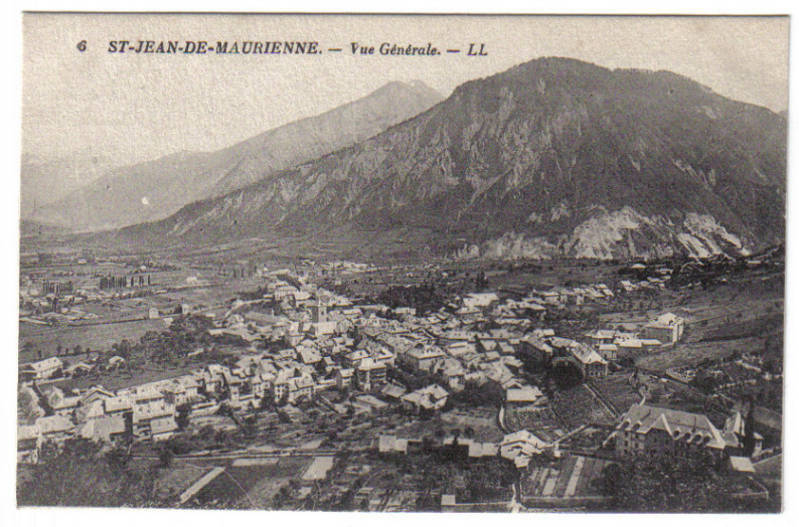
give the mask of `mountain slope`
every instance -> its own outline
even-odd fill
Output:
[[[562,255],[599,258],[743,252],[784,239],[786,148],[786,121],[767,109],[729,100],[684,77],[668,72],[607,69],[573,59],[545,58],[532,61],[496,75],[460,85],[448,99],[416,117],[367,140],[216,199],[192,203],[165,221],[124,229],[119,237],[173,243],[194,243],[249,236],[272,237],[303,234],[323,238],[339,233],[374,232],[425,232],[424,239],[444,252],[457,250],[503,257]]]
[[[115,164],[112,159],[95,155],[88,152],[77,151],[67,155],[57,155],[23,154],[21,160],[21,178],[20,201],[21,216],[25,218],[33,216],[40,207],[54,202],[96,179],[100,177]]]
[[[179,153],[151,161],[117,169],[54,203],[38,208],[32,219],[82,230],[105,229],[164,218],[192,201],[225,194],[300,163],[305,162],[366,139],[425,110],[441,100],[441,95],[420,82],[408,83],[392,82],[361,99],[316,116],[284,125],[219,151],[207,153]]]

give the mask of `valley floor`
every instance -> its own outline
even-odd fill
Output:
[[[778,256],[759,268],[705,261],[703,269],[673,277],[673,262],[635,265],[583,261],[479,261],[389,265],[231,258],[223,252],[207,256],[95,258],[76,256],[38,268],[23,269],[21,310],[18,501],[22,505],[95,505],[312,510],[643,510],[613,474],[621,470],[658,499],[664,491],[647,478],[640,461],[627,458],[613,448],[618,425],[628,411],[641,403],[704,416],[732,442],[737,432],[728,422],[737,413],[759,434],[758,448],[745,454],[755,468],[752,474],[730,471],[725,462],[743,454],[737,445],[703,473],[687,476],[687,485],[712,485],[724,499],[714,502],[660,500],[662,510],[779,510],[779,474],[770,469],[781,452],[783,297],[784,270]],[[685,331],[673,342],[646,338],[652,322],[667,313],[676,314]],[[105,275],[149,276],[147,285],[106,290],[96,286]],[[68,283],[70,289],[57,306],[39,290],[43,283]],[[666,457],[667,470],[684,475],[686,468]],[[109,401],[128,409],[116,415]],[[92,489],[87,488],[86,470],[93,474]]]

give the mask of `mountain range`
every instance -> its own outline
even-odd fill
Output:
[[[222,195],[268,177],[278,172],[362,141],[425,110],[442,99],[441,95],[420,81],[407,83],[392,82],[362,98],[319,115],[286,124],[216,152],[181,152],[155,160],[114,169],[85,186],[74,190],[59,200],[38,207],[25,218],[78,231],[108,229],[164,218],[193,201]],[[23,182],[30,175],[23,172]]]
[[[114,160],[107,156],[102,156],[84,151],[47,155],[39,153],[35,154],[27,153],[21,157],[21,217],[26,218],[35,216],[40,207],[53,203],[100,177],[114,166]]]
[[[456,256],[630,258],[685,255],[742,254],[784,240],[785,216],[787,120],[765,108],[730,100],[688,78],[670,72],[606,68],[573,59],[542,57],[493,76],[461,84],[446,100],[370,138],[277,173],[224,195],[191,203],[164,220],[129,227],[111,234],[112,239],[157,244],[193,244],[252,237],[279,241],[299,237],[334,246],[342,240],[361,239],[364,251],[381,252],[381,244],[425,246],[434,252]]]

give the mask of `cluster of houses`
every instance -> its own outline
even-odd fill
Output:
[[[458,437],[450,435],[430,444],[419,438],[400,438],[394,435],[380,435],[375,442],[375,446],[379,454],[386,455],[405,455],[420,451],[426,448],[441,448],[449,450],[453,456],[473,459],[498,456],[513,462],[520,468],[526,467],[534,456],[541,453],[552,446],[543,441],[527,430],[522,430],[506,434],[500,442],[484,442],[469,438]]]
[[[32,392],[35,407],[26,423],[18,423],[18,462],[36,462],[40,449],[45,442],[59,443],[70,438],[81,438],[105,442],[139,439],[163,440],[172,436],[179,428],[176,420],[181,406],[185,404],[198,412],[211,407],[201,394],[201,379],[194,375],[186,375],[175,378],[152,382],[113,391],[97,386],[78,392],[67,392],[55,386],[41,387],[34,385],[25,385],[20,389]]]
[[[641,403],[632,405],[619,419],[618,423],[604,442],[603,447],[610,447],[605,456],[611,452],[620,460],[642,457],[652,458],[667,457],[695,460],[701,457],[717,462],[727,460],[735,471],[751,472],[752,459],[760,455],[763,449],[763,436],[747,428],[746,420],[740,411],[734,411],[726,420],[723,428],[719,429],[703,414],[694,413]],[[527,468],[535,457],[545,452],[556,457],[562,455],[558,441],[548,441],[538,437],[530,430],[523,429],[505,434],[501,442],[482,442],[472,439],[449,436],[430,444],[419,438],[399,438],[394,435],[380,435],[375,442],[375,447],[380,455],[406,455],[427,448],[445,448],[460,447],[462,451],[457,453],[464,458],[501,457],[513,462],[518,469]],[[751,434],[751,444],[747,446],[747,433]],[[509,397],[509,404],[514,400]]]
[[[268,401],[279,405],[309,399],[328,390],[365,392],[418,413],[441,411],[451,394],[473,384],[495,383],[512,403],[530,404],[543,394],[524,380],[519,352],[531,351],[553,360],[562,359],[576,363],[586,377],[607,375],[609,361],[615,358],[606,348],[634,337],[600,331],[592,333],[585,343],[557,336],[551,329],[533,329],[548,308],[561,303],[612,298],[613,292],[603,284],[577,288],[560,288],[504,299],[494,293],[475,293],[464,296],[459,304],[420,316],[411,308],[390,309],[381,305],[353,305],[349,299],[305,282],[304,278],[284,269],[262,273],[266,280],[261,299],[232,301],[224,312],[206,314],[213,320],[212,336],[237,342],[243,350],[233,365],[210,364],[181,376],[134,386],[111,392],[98,386],[81,392],[67,392],[43,383],[65,367],[57,356],[21,367],[21,380],[33,386],[44,414],[20,426],[20,459],[30,459],[41,442],[75,436],[106,441],[121,437],[158,441],[169,437],[179,429],[176,419],[182,411],[189,416],[214,412],[223,401],[235,410],[250,411]],[[683,320],[670,314],[652,322],[644,331],[673,342],[682,335]],[[435,382],[415,390],[388,375],[392,369],[435,378]],[[474,331],[475,323],[491,318],[494,330]]]
[[[662,314],[634,331],[618,329],[597,329],[589,332],[584,335],[587,340],[603,358],[612,361],[624,356],[629,356],[642,352],[664,349],[674,345],[682,339],[686,323],[683,317],[670,312]]]

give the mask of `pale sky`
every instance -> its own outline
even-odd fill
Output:
[[[118,15],[26,14],[23,21],[23,152],[52,155],[80,151],[117,158],[120,164],[154,158],[181,150],[216,150],[296,119],[312,116],[360,97],[393,80],[421,80],[446,96],[462,82],[500,72],[518,64],[543,56],[573,57],[607,67],[663,69],[686,75],[725,96],[780,111],[787,108],[789,18],[725,17],[530,17],[282,15]],[[108,54],[109,40],[163,40],[317,40],[324,51],[322,55],[164,55]],[[484,43],[489,56],[477,58],[445,53],[437,57],[354,57],[348,49],[355,42],[377,46],[383,42],[466,49],[470,42]],[[81,53],[75,48],[80,40],[87,40],[87,50]],[[330,47],[345,48],[340,54],[327,53]]]

